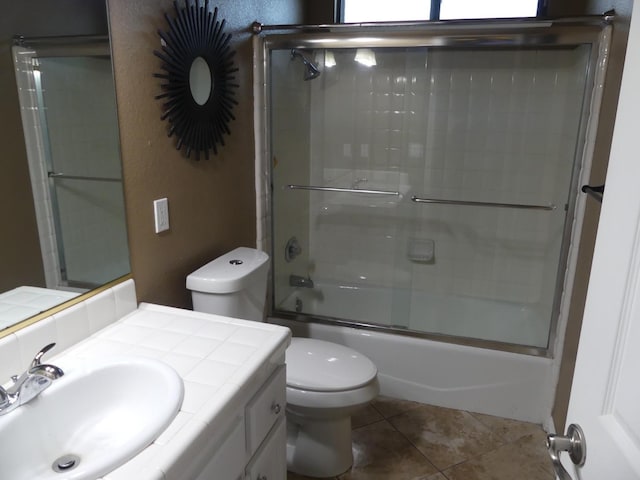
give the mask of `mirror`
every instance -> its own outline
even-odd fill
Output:
[[[234,119],[232,108],[238,103],[235,99],[235,90],[238,86],[234,73],[238,71],[233,59],[235,52],[229,45],[231,34],[224,32],[225,20],[218,20],[217,6],[211,12],[208,0],[184,0],[183,7],[174,1],[175,18],[165,13],[168,31],[157,30],[161,39],[162,51],[154,50],[153,54],[162,60],[161,72],[153,75],[161,80],[160,87],[162,92],[155,97],[163,102],[163,113],[160,119],[168,121],[168,135],[177,137],[176,147],[179,151],[184,147],[188,159],[193,150],[197,160],[202,152],[207,159],[211,150],[217,155],[219,145],[224,145],[224,136],[230,134],[229,122]]]
[[[92,0],[36,0],[28,5],[2,0],[7,22],[0,21],[0,49],[3,66],[0,78],[2,122],[6,130],[1,137],[7,165],[7,174],[0,182],[0,213],[10,228],[3,229],[0,243],[0,332],[27,318],[99,287],[130,272],[128,252],[118,128],[105,2]],[[25,38],[12,40],[18,34]]]
[[[209,99],[212,88],[212,77],[207,62],[202,57],[198,56],[193,61],[190,69],[189,78],[189,83],[191,94],[195,102],[199,105],[204,105]]]

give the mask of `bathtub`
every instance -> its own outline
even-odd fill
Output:
[[[295,289],[280,305],[281,310],[295,312],[297,302],[304,313],[331,318],[348,319],[357,322],[417,331],[495,341],[544,349],[547,345],[551,312],[533,304],[522,304],[478,298],[451,295],[447,296],[407,289],[336,285],[316,281],[313,289],[305,288]]]
[[[268,321],[289,327],[295,336],[308,337],[335,342],[354,348],[369,357],[378,367],[381,394],[425,403],[538,423],[548,422],[553,398],[552,359],[547,358],[442,342],[389,332],[305,320],[306,315],[293,319],[272,314]],[[295,311],[295,301],[302,302],[305,312],[316,312],[324,316],[339,318],[349,317],[361,322],[393,326],[393,308],[403,308],[402,295],[389,299],[384,289],[348,288],[317,283],[314,289],[297,289],[283,303],[281,309]],[[494,302],[480,302],[473,304],[470,299],[460,298],[439,299],[433,295],[410,301],[414,307],[420,302],[434,317],[422,316],[421,321],[428,327],[439,323],[453,330],[462,328],[464,318],[443,317],[443,313],[463,315],[468,309],[474,313],[473,319],[478,320],[483,315],[490,315],[490,328],[505,328],[511,338],[535,318],[535,309]],[[406,326],[416,330],[416,320],[412,318]]]

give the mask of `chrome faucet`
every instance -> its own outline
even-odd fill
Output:
[[[56,366],[47,364],[41,364],[40,360],[44,354],[54,347],[56,343],[51,343],[38,352],[35,356],[28,369],[19,376],[12,376],[13,385],[6,389],[0,386],[0,415],[6,414],[20,406],[30,401],[51,385],[52,381],[64,375],[63,370]]]
[[[289,285],[293,287],[314,288],[314,283],[310,277],[304,277],[293,274],[289,276]]]

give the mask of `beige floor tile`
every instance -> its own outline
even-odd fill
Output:
[[[483,414],[471,413],[476,419],[489,428],[502,443],[507,443],[512,442],[526,435],[533,434],[538,434],[543,431],[542,426],[532,423],[514,420]]]
[[[424,478],[423,480],[449,480],[441,473],[435,473]]]
[[[383,416],[371,405],[367,405],[367,406],[358,411],[353,415],[351,421],[353,429],[358,428],[364,426],[383,420]]]
[[[430,475],[437,473],[437,469],[416,449],[408,442],[406,438],[392,427],[386,420],[353,430],[353,441],[354,463],[352,469],[339,477],[340,480],[426,480]]]
[[[555,478],[548,455],[544,446],[544,435],[539,434],[527,434],[514,442],[502,446],[492,451],[444,471],[445,476],[450,480],[555,480]]]
[[[438,469],[442,470],[494,449],[501,444],[488,428],[467,412],[427,405],[423,405],[408,412],[390,418],[389,422],[408,438]]]
[[[385,418],[389,418],[396,415],[410,411],[423,405],[423,404],[416,402],[391,398],[389,397],[379,396],[372,402],[372,406]]]
[[[287,480],[319,480],[318,478],[314,477],[310,477],[302,475],[297,474],[292,472],[287,472]],[[324,480],[336,480],[337,477],[328,477],[328,478]]]

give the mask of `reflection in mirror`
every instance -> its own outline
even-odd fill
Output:
[[[45,280],[44,285],[20,285],[0,295],[0,330],[129,272],[129,264],[115,96],[108,36],[26,38],[17,39],[12,50],[35,209],[35,213]]]
[[[212,88],[212,75],[209,66],[204,58],[199,56],[195,58],[190,67],[189,79],[189,83],[191,94],[195,102],[199,105],[204,105],[208,100],[210,96]]]

